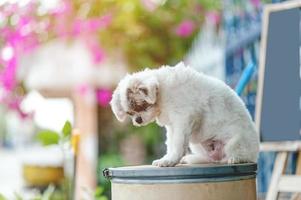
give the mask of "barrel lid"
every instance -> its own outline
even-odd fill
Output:
[[[115,182],[141,182],[158,181],[183,180],[187,182],[193,181],[212,181],[233,180],[237,180],[250,178],[254,178],[256,175],[257,167],[257,163],[244,163],[240,164],[209,164],[187,165],[178,165],[175,167],[159,167],[147,165],[141,166],[132,166],[113,168],[108,168],[103,170],[103,175],[108,178]]]

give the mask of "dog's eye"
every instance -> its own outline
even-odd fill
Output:
[[[145,88],[140,88],[138,89],[146,95],[148,95],[148,90]]]
[[[133,112],[129,111],[126,112],[126,113],[131,116],[135,115],[134,114]]]

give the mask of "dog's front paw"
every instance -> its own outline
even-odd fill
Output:
[[[153,161],[152,165],[160,167],[172,167],[176,165],[176,163],[177,165],[179,161],[178,160],[165,158],[163,156],[163,158],[156,160]]]

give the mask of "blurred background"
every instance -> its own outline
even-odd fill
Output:
[[[110,199],[110,182],[102,178],[102,169],[106,167],[145,164],[150,164],[152,160],[161,156],[164,151],[164,131],[155,124],[140,128],[135,128],[129,123],[121,124],[114,117],[109,106],[112,92],[121,78],[127,73],[149,68],[156,68],[162,65],[173,65],[182,60],[197,70],[218,78],[235,88],[243,71],[250,63],[257,64],[261,27],[261,15],[263,4],[274,3],[270,0],[189,0],[50,0],[1,0],[0,5],[0,199],[73,199],[77,197],[81,199]],[[250,77],[250,84],[239,92],[253,117],[254,115],[257,81],[257,72]],[[259,193],[266,193],[268,172],[265,176],[259,174]]]

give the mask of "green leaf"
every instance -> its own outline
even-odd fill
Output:
[[[48,200],[51,199],[51,198],[55,191],[55,186],[51,184],[50,184],[44,192],[43,191],[42,199]]]
[[[59,137],[60,139],[59,133],[55,132],[56,131],[46,130],[42,130],[44,131],[40,131],[36,136],[36,139],[40,142],[45,146],[54,144],[58,144],[59,142]]]
[[[109,199],[105,196],[100,196],[102,197],[98,197],[95,199],[100,200],[107,200]]]
[[[62,129],[63,137],[66,138],[70,137],[71,135],[72,130],[72,126],[70,122],[68,121],[66,121]]]
[[[0,200],[7,200],[1,193],[0,195]]]
[[[95,197],[100,197],[104,191],[104,188],[99,186],[98,186],[95,191]]]

